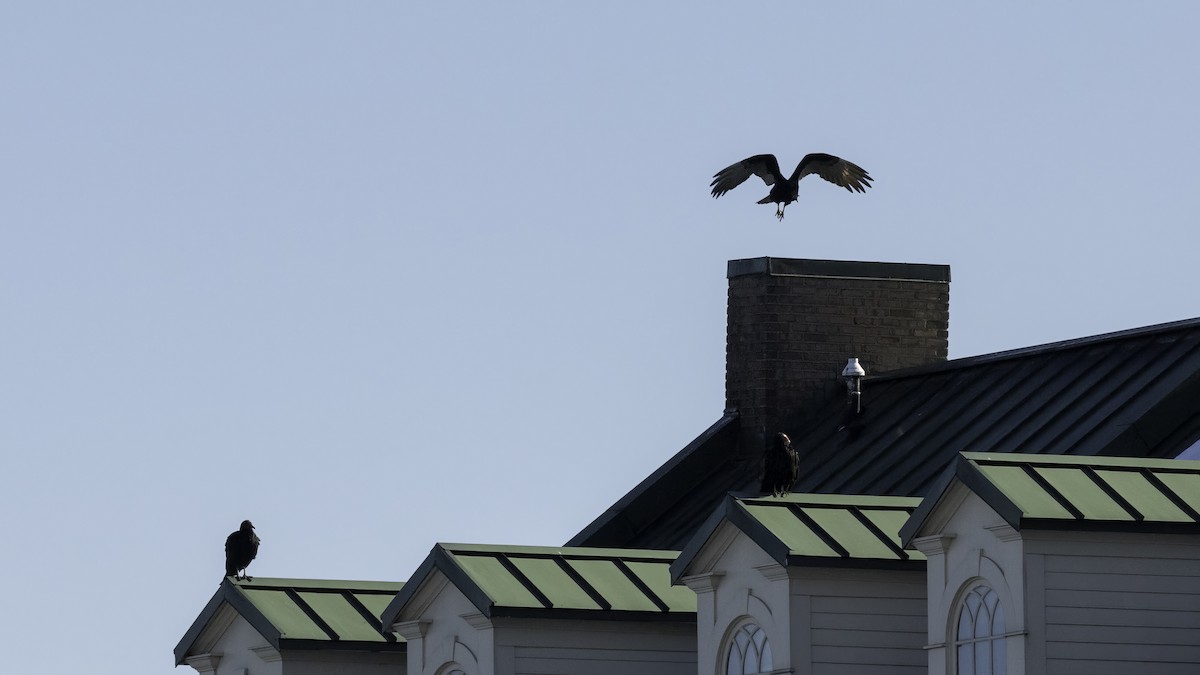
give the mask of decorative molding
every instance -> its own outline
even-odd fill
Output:
[[[265,662],[275,662],[283,660],[280,652],[270,645],[265,645],[263,646],[250,648],[251,651],[261,660]]]
[[[407,603],[401,615],[416,617],[423,616],[449,583],[448,578],[439,570],[435,568],[420,584],[417,590]]]
[[[191,651],[198,651],[202,654],[209,653],[217,646],[224,634],[240,615],[226,600],[219,607],[188,650]]]
[[[754,594],[752,590],[748,590],[747,609],[747,614],[754,616],[761,616],[751,611],[750,600],[757,601],[758,605],[762,607],[762,611],[765,612],[765,616],[770,617],[773,621],[774,617],[770,605],[766,600]]]
[[[1007,523],[1003,523],[996,525],[987,526],[983,527],[1003,542],[1008,542],[1020,540],[1022,536],[1021,532]]]
[[[493,628],[490,618],[480,613],[471,613],[460,615],[460,616],[468,625],[477,630],[485,630]]]
[[[725,571],[715,571],[707,573],[683,577],[681,581],[696,594],[714,592],[717,588],[725,575]]]
[[[928,557],[934,555],[944,555],[955,538],[955,534],[938,534],[914,539],[911,543],[923,554]]]
[[[686,569],[699,571],[697,575],[716,572],[714,567],[719,564],[722,558],[738,537],[744,535],[737,527],[725,520],[719,524],[691,561]]]
[[[218,653],[205,653],[186,658],[185,662],[199,673],[203,674],[208,673],[215,673],[218,664],[222,654]]]
[[[789,579],[789,572],[787,568],[776,563],[771,563],[753,568],[769,581],[777,581]]]
[[[473,650],[455,635],[452,647],[452,656],[457,663],[464,664],[468,662],[460,655],[463,652],[470,657],[470,662],[476,666],[475,670],[478,671],[479,660]],[[459,651],[461,647],[462,652]]]
[[[391,626],[391,630],[401,635],[406,641],[417,640],[423,638],[431,624],[431,621],[411,620],[413,621],[397,622]]]

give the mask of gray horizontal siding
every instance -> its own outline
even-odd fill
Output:
[[[1184,663],[1160,663],[1148,668],[1126,662],[1111,662],[1083,659],[1048,659],[1046,672],[1055,675],[1142,675],[1149,672],[1155,675],[1196,675],[1196,665]]]
[[[890,675],[927,675],[927,656],[923,650],[901,649],[888,649],[861,647],[813,647],[813,672],[825,675],[864,675],[876,673]]]
[[[810,605],[810,635],[812,647],[812,674],[819,675],[927,675],[927,656],[923,648],[926,635],[926,602],[923,584],[887,584],[866,582],[843,587],[844,595],[811,596]]]
[[[1086,675],[1167,675],[1200,673],[1200,560],[1186,558],[1186,554],[1200,551],[1194,547],[1178,548],[1149,545],[1140,551],[1145,555],[1163,554],[1159,557],[1130,557],[1128,547],[1121,556],[1083,555],[1046,555],[1045,560],[1045,627],[1047,672]]]
[[[556,675],[567,673],[574,675],[608,675],[614,673],[657,675],[694,675],[696,671],[696,656],[694,651],[670,650],[635,650],[618,648],[608,649],[597,648],[517,647],[515,651],[515,672],[519,675]]]
[[[1046,611],[1046,620],[1048,624],[1056,624],[1080,626],[1114,627],[1139,626],[1157,628],[1187,628],[1200,629],[1200,611],[1166,612],[1154,610],[1107,608],[1048,607]]]

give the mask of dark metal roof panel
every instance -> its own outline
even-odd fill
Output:
[[[922,495],[928,491],[941,471],[962,451],[1067,455],[1133,454],[1169,458],[1195,440],[1200,428],[1200,322],[1186,322],[1161,329],[1125,332],[1110,340],[1087,340],[1012,353],[1009,357],[975,358],[864,380],[863,413],[849,422],[841,415],[842,401],[834,401],[797,443],[802,452],[801,476],[795,490],[813,492]]]
[[[567,546],[601,547],[610,546],[666,550],[679,550],[708,515],[721,501],[734,484],[739,485],[751,478],[758,467],[746,467],[736,451],[737,413],[728,412],[568,542]]]
[[[792,438],[801,455],[801,473],[794,492],[920,496],[928,493],[961,451],[976,451],[1057,455],[1173,457],[1200,438],[1200,318],[945,362],[867,377],[863,384],[863,413],[852,420],[844,417],[844,397],[838,394],[822,409],[805,412],[808,421]],[[729,413],[570,541],[569,545],[612,546],[682,550],[728,494],[756,491],[761,466],[737,449],[738,419]],[[759,259],[731,269],[731,273],[833,273],[829,270],[792,270],[775,259]]]

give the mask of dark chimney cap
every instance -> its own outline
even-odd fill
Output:
[[[849,261],[760,257],[747,259],[729,260],[727,270],[727,278],[754,275],[781,276],[800,276],[838,278],[885,279],[950,283],[950,267],[946,265]]]

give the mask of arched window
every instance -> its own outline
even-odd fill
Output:
[[[999,597],[993,589],[982,585],[972,588],[964,597],[959,612],[955,642],[957,649],[957,675],[1006,675],[1005,623],[1003,609],[999,602]]]
[[[755,675],[772,672],[773,668],[773,659],[770,645],[762,628],[754,623],[748,622],[741,625],[732,635],[729,644],[725,675]]]

